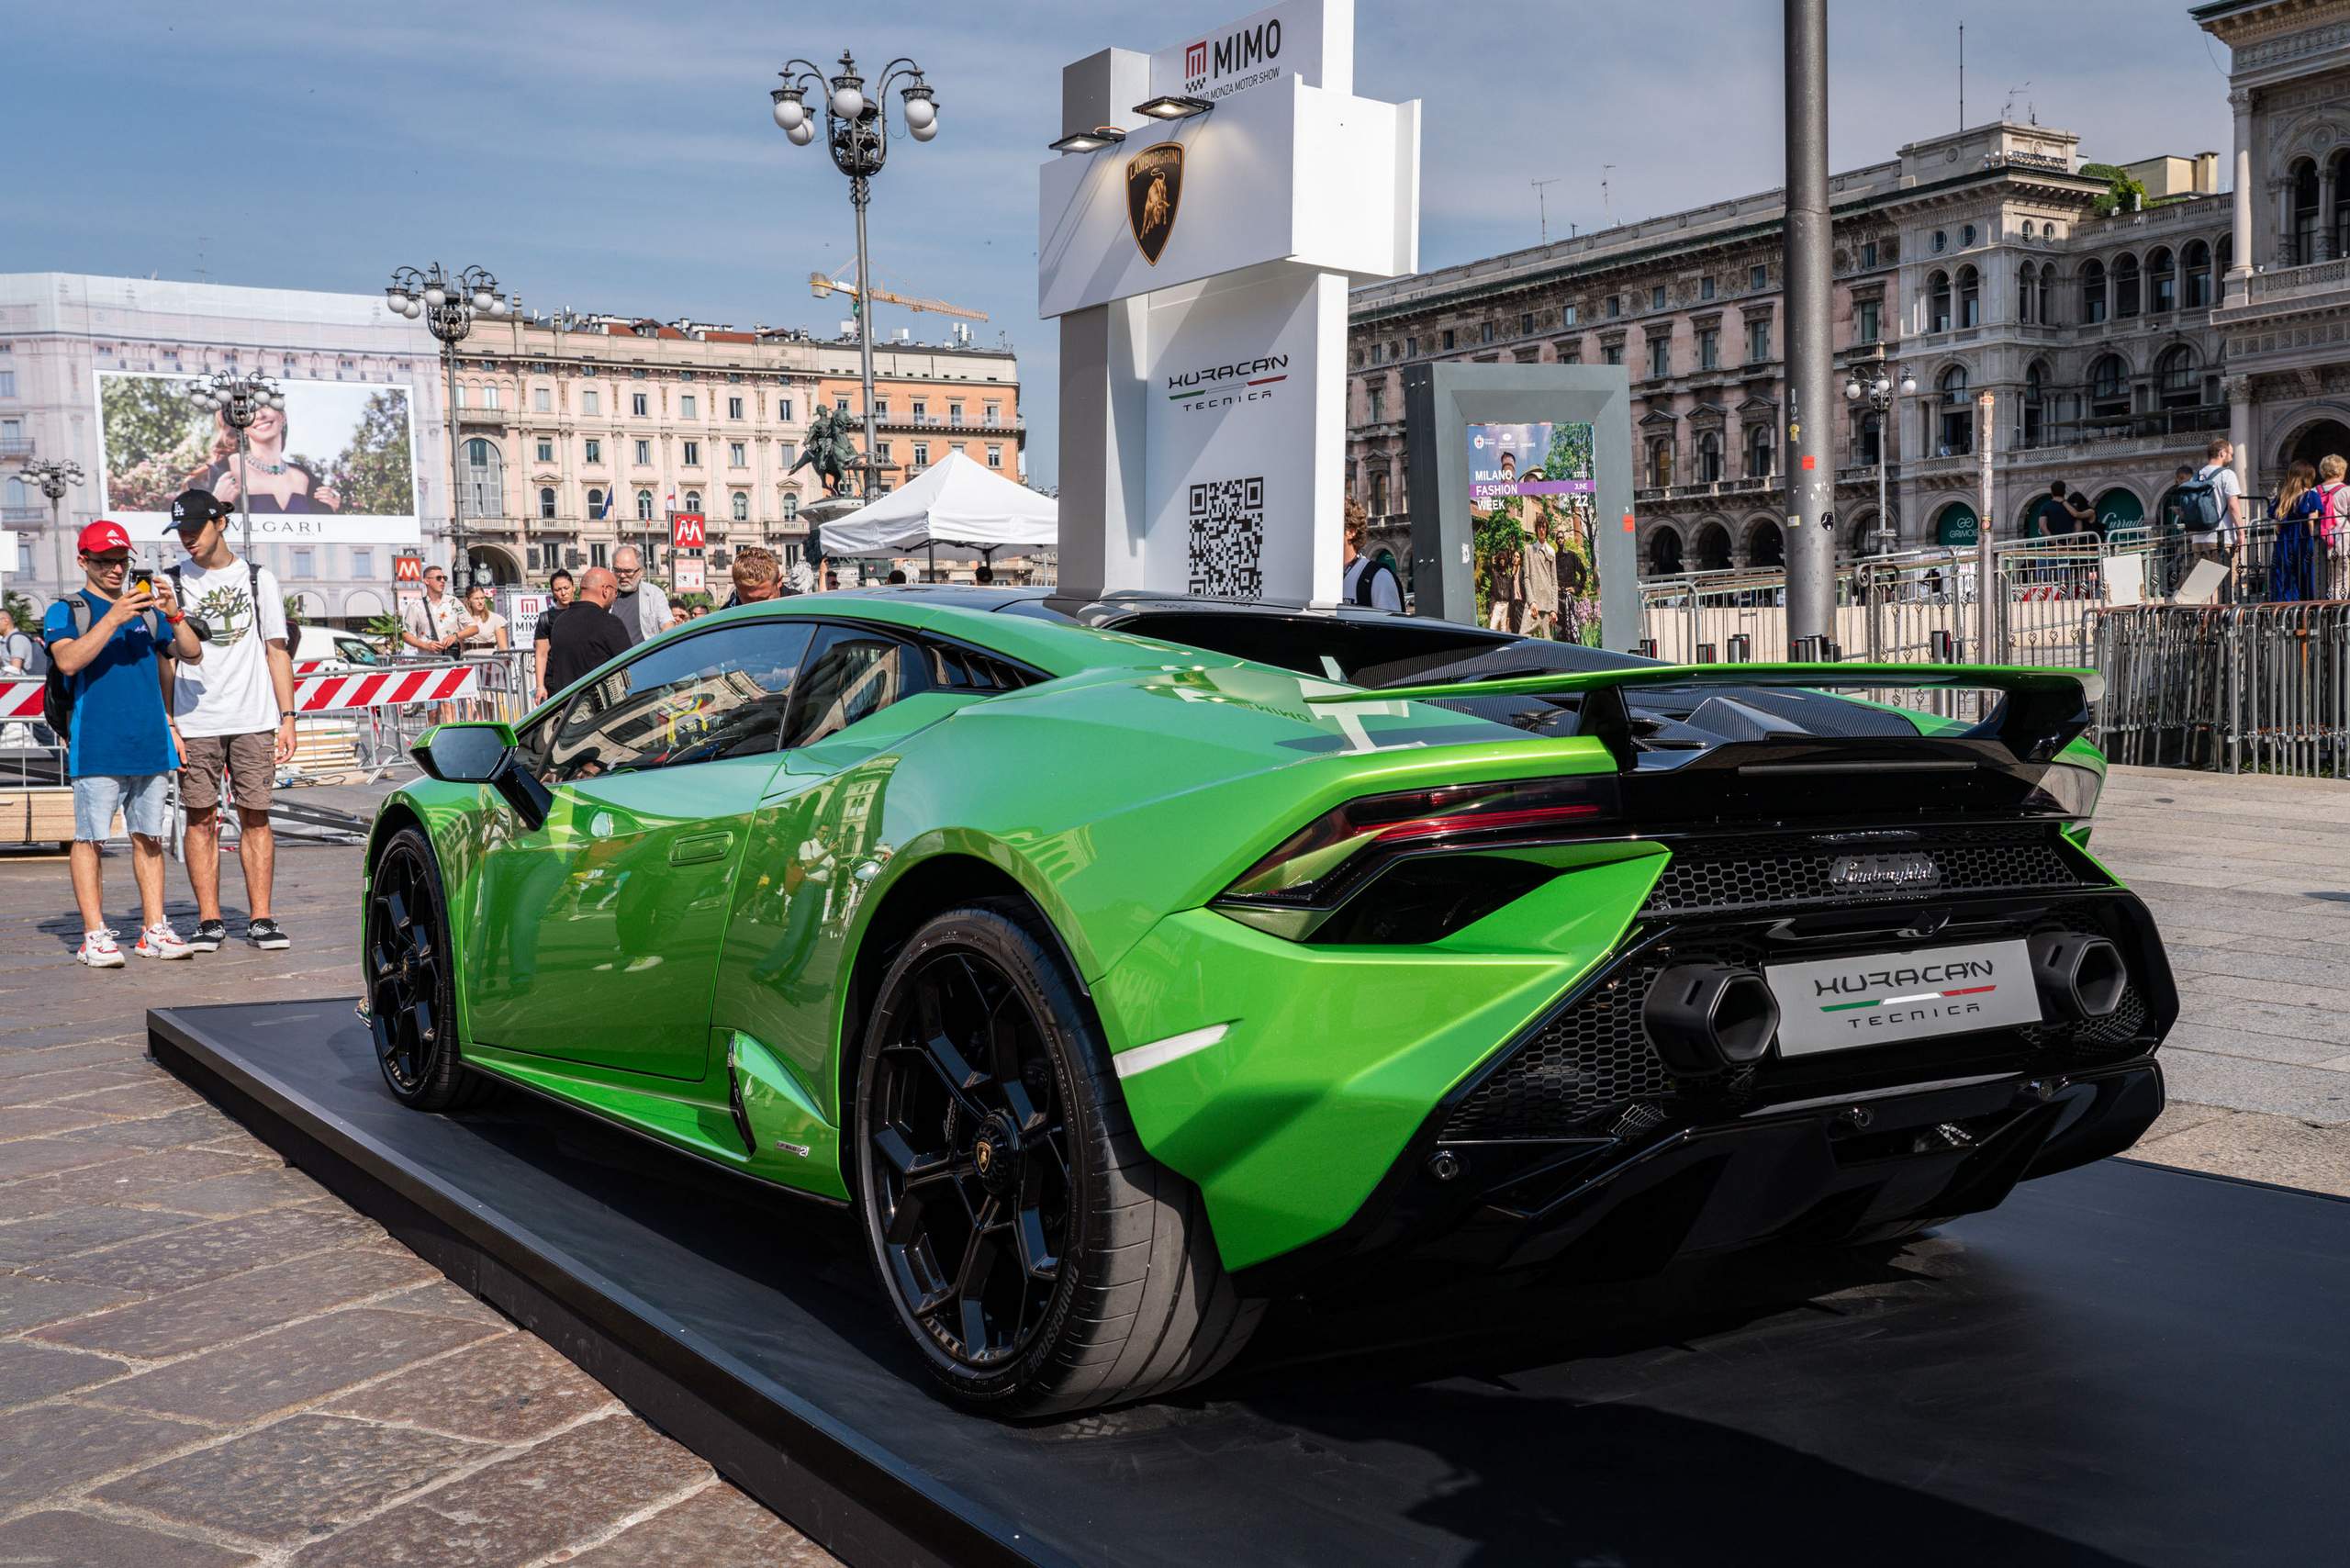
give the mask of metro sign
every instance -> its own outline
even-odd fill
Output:
[[[703,550],[707,545],[705,515],[698,512],[678,512],[672,514],[673,532],[673,546],[677,549]]]
[[[421,584],[423,563],[420,555],[400,554],[394,557],[394,575],[396,584]]]

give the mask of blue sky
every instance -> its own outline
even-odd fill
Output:
[[[895,144],[870,215],[877,274],[889,287],[988,310],[980,341],[1004,333],[1022,354],[1033,475],[1056,474],[1055,330],[1035,317],[1035,169],[1056,133],[1061,64],[1108,43],[1151,50],[1248,11],[1252,0],[1162,0],[1147,6],[1019,0],[1000,7],[873,0],[854,6],[679,0],[657,6],[572,0],[372,6],[343,0],[248,0],[233,8],[95,0],[17,8],[1,92],[18,152],[0,213],[0,270],[60,270],[300,287],[374,291],[396,263],[486,263],[532,305],[830,328],[842,311],[810,297],[804,277],[853,256],[846,185],[816,148],[793,149],[771,125],[766,95],[787,55],[920,58],[943,104],[938,140]],[[1607,163],[1615,218],[1628,221],[1781,183],[1778,0],[1569,0],[1511,5],[1358,0],[1358,93],[1424,100],[1422,263],[1439,266],[1537,240],[1536,178],[1546,178],[1552,233],[1605,222],[1599,180]],[[1968,0],[1959,6],[1831,5],[1831,162],[1844,169],[1957,126],[1956,21],[1967,20],[1967,119],[1990,119],[2021,84],[2012,112],[2081,133],[2084,156],[2111,161],[2230,147],[2223,51],[2191,25],[2183,0]],[[939,319],[883,309],[878,324],[934,330]]]

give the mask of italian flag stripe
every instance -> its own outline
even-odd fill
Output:
[[[1819,1011],[1826,1013],[1891,1006],[1989,992],[1997,989],[1996,984],[1979,987],[1948,990],[1940,991],[1845,1003],[1823,1005]]]

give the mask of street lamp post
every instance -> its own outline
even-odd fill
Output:
[[[191,397],[200,407],[218,415],[236,433],[237,480],[241,514],[241,548],[246,557],[251,560],[252,548],[249,488],[245,465],[251,425],[265,408],[284,411],[285,398],[278,382],[258,372],[239,373],[220,369],[186,384]]]
[[[62,503],[69,487],[84,484],[86,475],[77,463],[70,460],[28,458],[20,468],[18,477],[34,482],[51,506],[52,529],[58,538],[62,539]],[[61,566],[60,582],[71,582]]]
[[[453,564],[462,594],[475,578],[465,550],[458,454],[454,367],[455,345],[470,334],[476,313],[503,318],[514,309],[514,299],[500,291],[497,277],[482,267],[470,265],[452,275],[436,261],[425,269],[405,266],[395,268],[386,292],[389,310],[410,319],[421,317],[441,346],[444,365],[445,409],[451,484]]]
[[[1874,364],[1851,374],[1843,389],[1848,403],[1858,407],[1863,400],[1877,415],[1879,443],[1877,457],[1879,505],[1876,527],[1872,532],[1877,558],[1888,555],[1898,536],[1891,524],[1888,499],[1889,445],[1885,417],[1894,405],[1896,395],[1911,396],[1917,392],[1917,381],[1897,364],[1888,366],[1880,349]],[[1868,583],[1865,594],[1870,657],[1874,660],[1886,657],[1883,615],[1884,584],[1874,580],[1865,567],[1855,562],[1855,581]]]
[[[885,65],[876,92],[868,97],[852,53],[844,51],[837,73],[828,79],[811,62],[795,57],[778,73],[786,85],[771,91],[774,120],[794,145],[805,146],[815,138],[815,128],[806,96],[812,91],[823,98],[828,146],[836,167],[850,180],[856,227],[857,297],[866,442],[864,495],[870,497],[878,487],[878,464],[867,222],[870,179],[886,162],[890,133],[885,104],[893,83],[904,79],[900,93],[907,133],[918,141],[929,142],[937,132],[936,100],[919,65],[903,56]]]

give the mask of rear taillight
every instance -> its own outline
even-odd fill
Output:
[[[1337,807],[1302,828],[1242,874],[1216,901],[1217,908],[1283,935],[1303,936],[1316,924],[1315,915],[1333,911],[1385,868],[1402,860],[1438,854],[1577,836],[1615,815],[1616,779],[1612,776],[1454,785],[1364,797]]]

